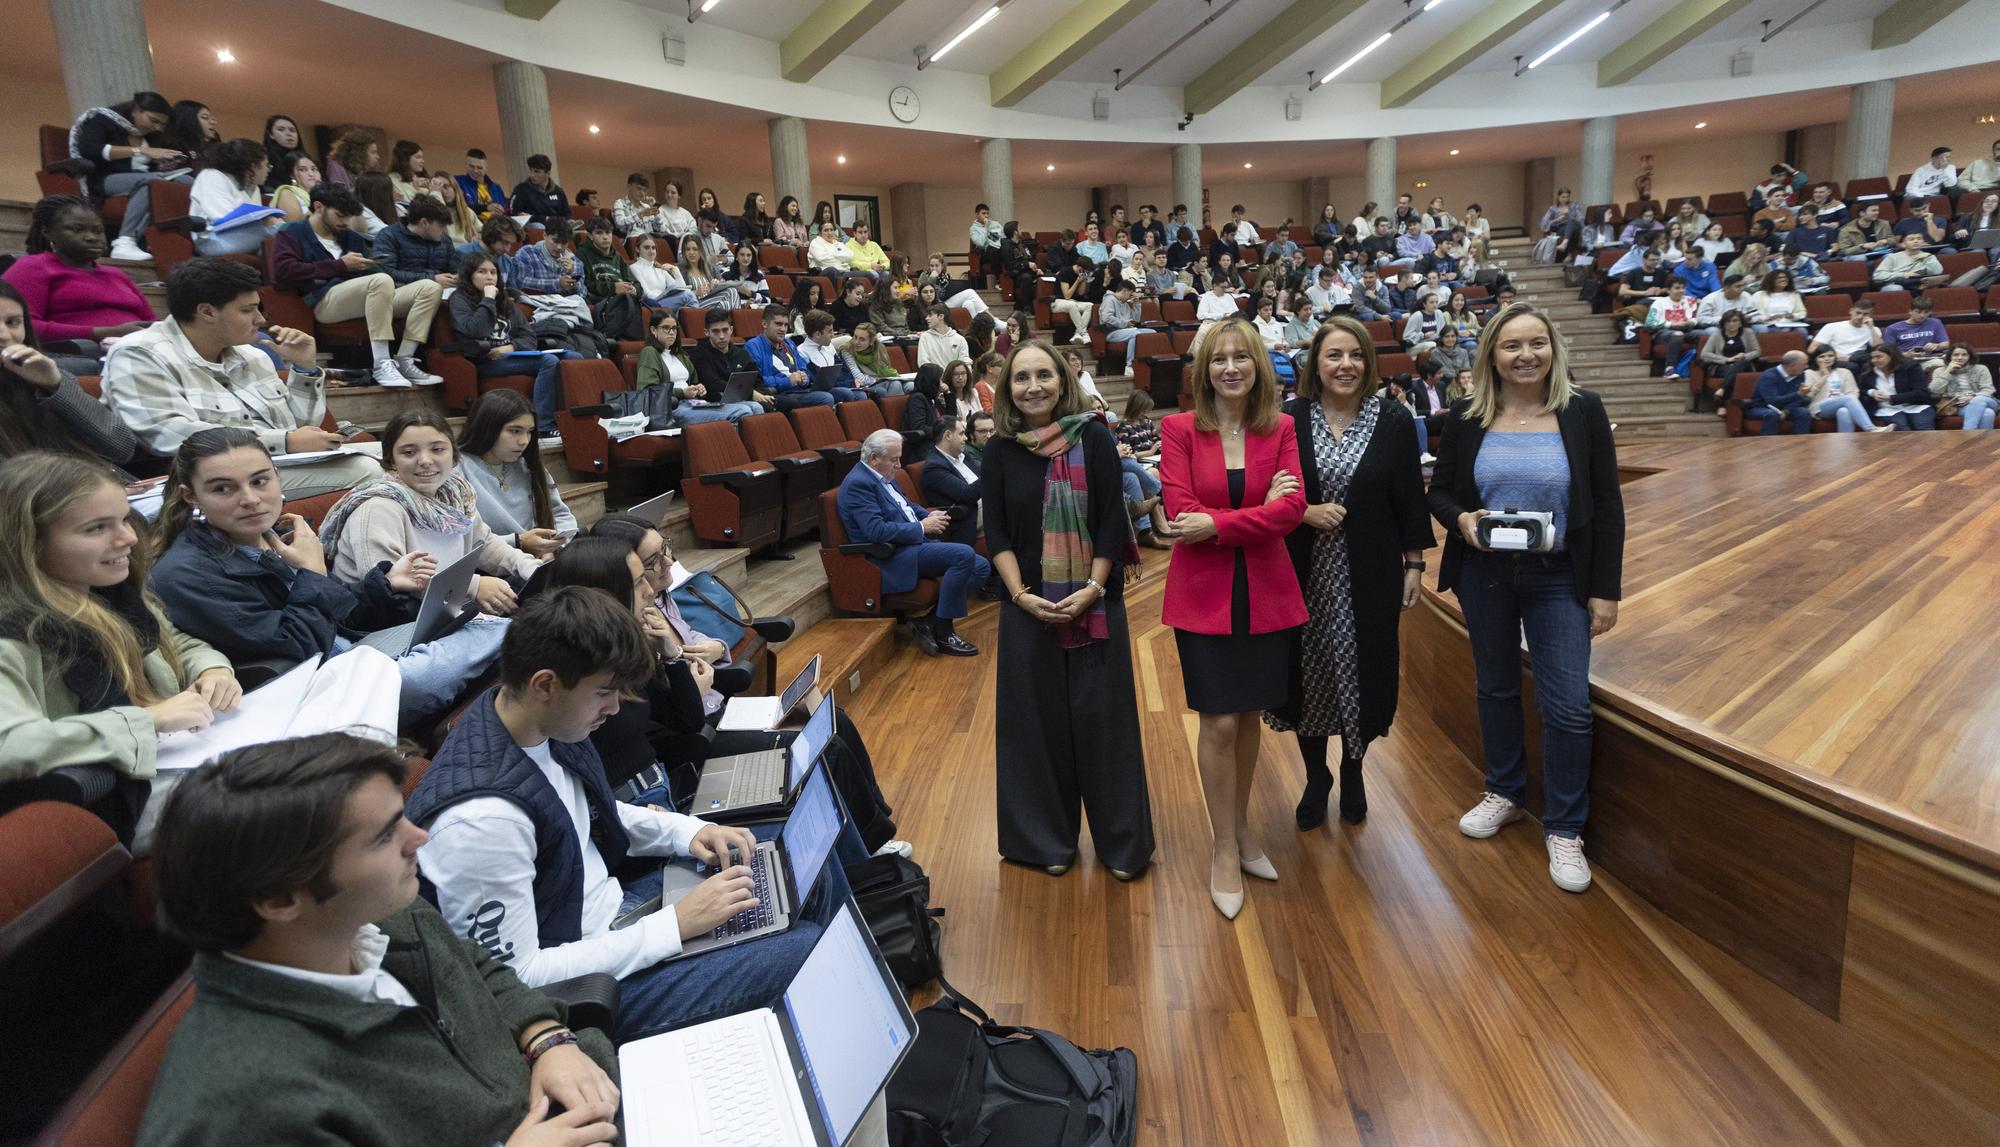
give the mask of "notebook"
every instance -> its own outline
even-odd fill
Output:
[[[804,701],[807,694],[817,682],[821,661],[817,653],[786,686],[780,696],[747,697],[739,696],[729,698],[717,726],[719,731],[769,731],[777,729]]]

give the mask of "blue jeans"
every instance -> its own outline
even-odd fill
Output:
[[[919,577],[941,577],[938,601],[934,613],[937,618],[949,620],[965,617],[967,613],[967,597],[972,590],[985,583],[990,572],[990,564],[971,547],[960,543],[927,541],[919,544],[917,570]]]
[[[402,678],[399,716],[405,723],[444,711],[497,661],[508,626],[507,618],[481,616],[445,637],[414,647],[395,661]]]
[[[1429,453],[1427,417],[1418,415],[1413,417],[1420,456]]]
[[[1776,435],[1780,419],[1789,419],[1793,434],[1804,434],[1810,431],[1811,412],[1805,404],[1801,403],[1782,410],[1769,406],[1754,406],[1749,409],[1748,415],[1761,420],[1759,436]]]
[[[1124,374],[1132,373],[1132,362],[1136,347],[1136,339],[1144,331],[1136,326],[1102,331],[1107,346],[1123,345],[1125,356]]]
[[[1839,433],[1855,432],[1858,428],[1872,430],[1876,425],[1857,396],[1843,395],[1825,398],[1813,410],[1817,417],[1835,419]]]
[[[673,290],[664,296],[643,298],[643,305],[650,308],[677,311],[683,307],[693,305],[696,301],[694,294],[686,290]]]
[[[728,403],[712,407],[695,407],[683,402],[675,408],[671,419],[678,427],[725,420],[738,424],[744,419],[764,412],[761,404],[751,401],[737,403]]]
[[[1896,429],[1905,431],[1920,430],[1927,431],[1936,429],[1936,414],[1934,408],[1926,407],[1915,412],[1890,414],[1885,417]]]
[[[1465,617],[1474,661],[1487,790],[1521,804],[1526,790],[1525,725],[1521,704],[1521,643],[1524,629],[1535,674],[1535,699],[1542,725],[1543,832],[1551,835],[1578,836],[1587,818],[1593,731],[1588,682],[1591,645],[1588,610],[1577,598],[1569,554],[1514,554],[1468,552],[1456,589]]]
[[[885,398],[914,392],[910,381],[893,377],[870,382],[864,389],[867,396],[874,398]]]
[[[1964,421],[1964,428],[1970,430],[1975,429],[1994,430],[1996,419],[1996,411],[2000,411],[2000,404],[1991,396],[1980,395],[1972,398],[1960,409],[1960,414]]]
[[[839,396],[843,394],[852,394],[857,399],[865,400],[868,395],[859,391],[848,391],[843,388],[832,392],[802,389],[786,391],[775,395],[778,411],[785,412],[806,406],[831,406],[850,399]]]
[[[794,910],[794,923],[784,932],[644,969],[622,978],[615,1043],[621,1043],[775,1003],[783,993],[826,925],[850,892],[843,866],[868,856],[843,809],[840,834],[815,887]],[[621,914],[660,893],[662,871],[657,867],[644,876],[623,882]],[[781,822],[750,826],[759,840],[775,838]]]
[[[204,232],[196,234],[193,244],[197,254],[205,256],[218,256],[232,254],[247,254],[259,252],[268,232],[260,225],[244,225],[219,233]]]
[[[532,401],[538,419],[538,433],[555,434],[555,416],[561,399],[560,366],[561,360],[581,357],[576,352],[567,350],[543,351],[539,357],[525,356],[510,356],[495,360],[480,359],[476,365],[478,378],[533,376]]]
[[[1129,504],[1138,503],[1161,494],[1162,487],[1160,481],[1142,464],[1133,458],[1120,458],[1124,499]],[[1142,529],[1151,528],[1146,516],[1141,515],[1134,518],[1135,526]]]

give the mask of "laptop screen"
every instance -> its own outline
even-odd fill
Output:
[[[781,696],[779,706],[781,717],[787,715],[801,703],[806,693],[817,680],[820,658],[817,653],[786,687]]]
[[[834,699],[830,695],[823,697],[820,705],[788,746],[787,794],[797,789],[806,773],[831,740],[835,726]]]
[[[843,818],[825,767],[812,770],[807,776],[805,786],[781,831],[796,902],[803,902],[812,890],[839,833]]]
[[[832,1143],[845,1142],[913,1036],[853,914],[851,902],[843,903],[787,989],[782,1002],[795,1030],[812,1099],[817,1103]]]

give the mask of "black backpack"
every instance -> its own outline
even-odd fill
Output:
[[[913,1046],[888,1083],[887,1101],[891,1147],[1131,1147],[1137,1126],[1137,1071],[1135,1054],[1127,1048],[1084,1050],[1060,1035],[1040,1029],[996,1024],[986,1013],[940,978],[943,996],[917,1014],[919,1032]]]
[[[907,858],[893,855],[877,856],[844,866],[853,897],[878,948],[903,989],[911,992],[941,975],[940,922],[945,910],[929,907],[930,882],[922,867]]]

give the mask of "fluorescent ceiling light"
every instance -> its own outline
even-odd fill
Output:
[[[836,155],[836,162],[839,164],[845,164],[847,161],[847,157],[843,154]]]
[[[703,13],[713,10],[722,0],[704,0],[699,10]]]
[[[1533,69],[1593,29],[1607,19],[1611,13],[1608,9],[1596,16],[1530,62],[1527,67]]]
[[[1340,75],[1391,38],[1392,32],[1384,32],[1318,81],[1315,86],[1324,85]]]
[[[1046,165],[1046,169],[1049,173],[1055,171],[1055,165],[1051,164]]]
[[[593,123],[588,125],[588,130],[591,135],[599,134],[601,130],[600,125]]]
[[[929,60],[934,63],[967,38],[982,28],[1000,14],[1000,6],[996,4],[989,7],[966,28],[948,41],[945,45],[930,55]]]
[[[1429,0],[1420,11],[1427,12],[1438,6],[1444,0]]]

